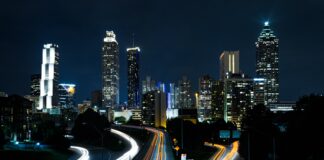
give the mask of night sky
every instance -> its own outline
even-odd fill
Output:
[[[318,0],[246,0],[222,0],[190,1],[162,0],[158,1],[148,0],[98,0],[94,1],[84,0],[56,0],[50,1],[41,0],[23,1],[3,1],[0,6],[0,76],[0,90],[11,94],[15,93],[22,95],[29,94],[30,74],[40,73],[41,65],[42,48],[44,43],[57,43],[60,47],[60,82],[77,84],[77,102],[89,98],[91,91],[101,88],[101,48],[106,30],[113,30],[116,34],[120,49],[121,100],[126,101],[126,81],[126,48],[132,46],[132,34],[135,34],[135,44],[141,48],[141,64],[140,72],[142,80],[147,74],[157,81],[170,82],[177,82],[183,75],[187,75],[193,84],[193,90],[198,90],[198,78],[204,74],[208,74],[215,78],[219,79],[219,55],[224,50],[240,50],[240,69],[251,77],[255,76],[255,42],[262,28],[264,21],[269,20],[272,28],[279,39],[280,95],[280,100],[296,100],[302,95],[312,93],[323,93],[324,83],[324,23],[324,1]]]

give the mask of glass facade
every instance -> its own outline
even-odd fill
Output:
[[[267,79],[266,80],[265,89],[265,98],[267,102],[267,104],[271,103],[275,103],[278,102],[279,96],[279,47],[278,45],[279,39],[275,36],[273,31],[271,30],[268,22],[266,22],[260,34],[256,43],[256,72],[258,77]]]
[[[140,102],[140,88],[139,84],[140,80],[139,73],[139,59],[140,49],[139,47],[136,47],[132,48],[127,48],[127,56],[128,64],[127,62],[128,68],[128,83],[127,87],[128,91],[128,107],[135,108],[139,108]]]
[[[115,108],[119,103],[119,48],[118,44],[116,40],[116,36],[113,31],[106,31],[106,35],[104,39],[104,42],[102,50],[102,82],[103,86],[102,91],[102,95],[103,101],[102,106],[105,107]]]

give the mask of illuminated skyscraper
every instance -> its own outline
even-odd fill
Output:
[[[190,81],[187,79],[188,78],[184,76],[179,82],[178,87],[179,85],[179,97],[178,101],[179,100],[178,104],[179,106],[177,107],[182,108],[191,108],[192,106],[192,101],[191,86]]]
[[[58,88],[59,94],[59,106],[63,108],[71,108],[75,107],[74,95],[75,93],[75,84],[65,84],[61,83],[63,84],[59,84],[59,90]]]
[[[144,93],[149,92],[157,89],[156,85],[155,80],[152,80],[150,76],[145,77],[147,78],[142,82],[142,94],[146,94]]]
[[[139,74],[139,60],[140,48],[138,47],[134,47],[132,48],[127,48],[128,69],[128,93],[128,107],[135,108],[139,108],[140,98],[140,94],[139,83],[140,79]]]
[[[211,107],[212,97],[212,79],[209,75],[205,75],[199,79],[199,86],[198,109],[198,119],[200,122],[213,119],[212,118],[212,111]]]
[[[104,42],[102,50],[102,84],[103,82],[102,94],[103,102],[102,106],[105,107],[109,107],[112,109],[116,107],[119,103],[119,48],[118,43],[116,40],[116,36],[113,31],[106,31],[106,35],[103,40]]]
[[[279,39],[275,36],[273,31],[271,30],[268,22],[265,22],[262,30],[260,34],[256,43],[256,73],[258,77],[264,78],[266,79],[266,83],[265,88],[266,89],[265,98],[268,104],[270,103],[274,103],[278,102],[279,96],[279,48],[278,43]]]
[[[267,102],[265,98],[265,93],[266,95],[265,88],[266,80],[263,78],[254,78],[253,81],[253,101],[254,105],[263,104],[263,105],[267,105]]]
[[[253,81],[251,78],[247,78],[244,74],[230,74],[229,73],[228,78],[225,79],[224,84],[224,118],[225,122],[230,121],[237,125],[238,128],[242,127],[241,126],[242,119],[248,108],[252,108],[253,104]]]
[[[41,78],[40,83],[40,94],[39,105],[38,110],[42,110],[45,112],[50,112],[53,107],[57,107],[58,105],[58,79],[59,75],[58,71],[59,59],[58,45],[54,44],[45,44],[43,49],[42,56]]]
[[[226,73],[230,73],[235,74],[240,72],[239,67],[239,51],[223,51],[221,55],[220,56],[220,79],[223,80],[225,79]]]

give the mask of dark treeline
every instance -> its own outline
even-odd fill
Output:
[[[300,98],[296,104],[296,108],[292,112],[272,114],[265,106],[260,105],[256,106],[252,109],[247,111],[247,114],[243,121],[243,132],[240,141],[240,155],[246,159],[292,159],[324,159],[324,138],[323,140],[324,132],[324,122],[322,118],[324,113],[324,96],[314,95],[308,95]]]

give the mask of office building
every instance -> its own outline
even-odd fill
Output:
[[[266,91],[265,88],[266,83],[266,79],[262,78],[254,78],[253,81],[253,101],[254,105],[256,105],[261,104],[266,106],[267,104],[267,102],[265,98]]]
[[[266,83],[265,88],[266,89],[265,98],[267,102],[267,104],[271,103],[275,103],[278,102],[279,98],[279,39],[275,36],[273,31],[270,28],[269,22],[265,22],[262,30],[255,44],[256,46],[256,73],[259,78],[264,78],[266,79]]]
[[[140,79],[139,74],[140,52],[140,48],[138,47],[134,47],[132,48],[127,48],[128,72],[127,73],[128,79],[128,83],[127,87],[128,91],[128,107],[133,108],[139,108],[140,98],[140,90],[139,85]]]
[[[212,89],[211,96],[211,101],[212,117],[216,119],[223,119],[224,115],[224,83],[223,81],[215,80],[216,81],[212,81],[212,86],[211,91]]]
[[[144,94],[148,92],[153,91],[157,89],[156,87],[156,83],[154,79],[153,81],[150,76],[145,77],[147,78],[142,82],[142,94]]]
[[[182,108],[191,108],[193,104],[192,102],[191,85],[190,81],[185,76],[181,79],[183,80],[180,80],[178,84],[179,90],[179,97],[178,101],[179,100],[178,104],[179,106],[177,107]]]
[[[253,81],[252,79],[247,77],[243,74],[229,74],[228,78],[225,79],[224,84],[224,115],[224,119],[226,122],[229,121],[233,122],[237,127],[239,129],[240,129],[243,116],[244,116],[248,108],[252,108],[253,104]]]
[[[41,74],[33,74],[35,75],[31,75],[31,79],[30,94],[31,96],[38,97],[40,96],[40,86]]]
[[[198,103],[198,109],[197,107],[198,115],[198,120],[201,122],[209,120],[213,119],[212,118],[212,110],[211,106],[212,98],[212,78],[208,75],[204,75],[206,76],[202,76],[199,80],[199,84]]]
[[[239,63],[239,51],[223,51],[220,56],[219,61],[220,59],[220,79],[223,80],[225,79],[227,73],[235,74],[240,72]]]
[[[74,108],[75,106],[75,102],[74,98],[75,90],[76,85],[74,84],[70,84],[62,83],[60,84],[59,85],[59,90],[58,88],[59,96],[59,105],[60,107],[65,109],[70,108]]]
[[[282,112],[286,112],[293,111],[296,106],[296,102],[288,101],[279,101],[281,102],[273,103],[269,104],[270,111],[275,112],[273,113]]]
[[[11,140],[18,140],[22,141],[29,137],[28,136],[29,130],[31,130],[33,126],[29,123],[31,118],[32,102],[29,101],[29,100],[17,95],[11,95],[7,97],[0,97],[0,123],[2,128],[6,128],[6,132],[3,132],[5,137],[10,137]]]
[[[104,107],[108,107],[112,109],[116,107],[119,103],[119,48],[118,43],[116,40],[116,36],[113,31],[106,31],[106,34],[103,40],[102,57],[102,86],[103,84],[102,91],[102,100],[103,98],[102,106]]]
[[[92,91],[91,94],[91,106],[95,111],[99,111],[97,110],[102,107],[102,90],[94,90],[96,91]]]
[[[41,74],[40,87],[40,92],[39,105],[38,110],[43,110],[43,112],[47,112],[51,114],[59,114],[58,105],[58,85],[59,71],[58,73],[59,58],[58,45],[54,44],[45,44],[43,49],[42,56]]]
[[[165,93],[158,90],[154,91],[150,91],[143,95],[142,104],[142,120],[144,125],[146,125],[158,127],[166,127],[166,122],[167,118],[166,113],[167,108],[166,99],[166,95]]]

